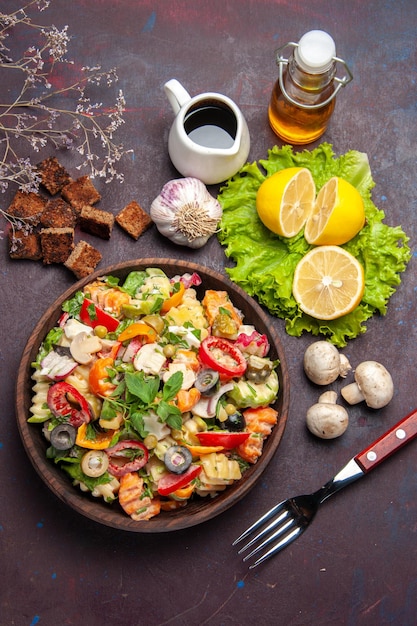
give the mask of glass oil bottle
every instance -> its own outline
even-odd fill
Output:
[[[298,44],[290,42],[276,50],[276,60],[279,70],[279,76],[273,88],[268,111],[269,122],[276,135],[285,142],[296,145],[311,143],[320,137],[325,131],[335,107],[336,97],[340,89],[349,83],[354,78],[344,61],[336,57],[335,43],[330,35],[323,31],[313,30],[302,36]],[[336,76],[338,62],[345,67],[345,75],[341,78]],[[292,53],[289,59],[283,58],[282,53],[287,48],[292,48]]]

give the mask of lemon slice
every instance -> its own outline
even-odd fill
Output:
[[[363,227],[365,223],[365,213],[363,200],[357,189],[347,181],[339,177],[332,177],[319,191],[313,210],[307,220],[304,235],[309,244],[318,245],[340,245],[352,239]]]
[[[316,191],[314,181],[308,168],[293,167],[284,169],[268,177],[259,187],[256,198],[256,209],[261,220],[268,229],[277,234],[286,237],[292,237],[299,233],[304,226],[308,217],[313,209]]]
[[[356,258],[344,249],[338,246],[320,246],[309,251],[300,261],[295,270],[293,282],[293,295],[303,312],[315,318],[322,320],[332,320],[340,317],[354,310],[361,300],[363,295],[365,285],[363,268]]]

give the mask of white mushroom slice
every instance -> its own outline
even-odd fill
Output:
[[[356,404],[360,402],[365,401],[368,407],[376,409],[386,406],[392,399],[394,392],[394,387],[392,377],[386,368],[381,364],[375,361],[366,361],[359,364],[355,371],[355,382],[341,389],[341,393],[344,399],[350,404]]]
[[[100,340],[97,336],[88,334],[84,331],[75,335],[75,336],[70,345],[70,352],[75,361],[81,364],[89,364],[93,359],[95,353],[99,352],[102,348],[102,344]]]
[[[75,338],[76,335],[82,332],[90,335],[93,334],[93,328],[86,325],[82,323],[75,319],[70,318],[65,324],[64,327],[64,333],[67,338],[71,340]]]
[[[183,363],[170,363],[167,370],[163,373],[163,381],[167,382],[171,376],[175,373],[179,371],[183,374],[183,380],[181,388],[186,390],[190,389],[193,385],[195,381],[196,377],[194,372]]]

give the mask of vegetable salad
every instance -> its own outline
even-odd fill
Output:
[[[170,279],[159,267],[130,272],[121,285],[116,277],[104,276],[86,286],[63,304],[61,318],[42,343],[33,366],[33,399],[28,422],[40,424],[49,443],[46,455],[70,476],[75,486],[110,503],[117,500],[125,513],[135,520],[148,520],[162,512],[185,507],[190,498],[214,496],[241,478],[246,469],[256,462],[262,454],[264,442],[277,422],[278,413],[272,406],[279,392],[277,362],[269,358],[269,340],[252,325],[247,325],[225,291],[206,290],[200,302],[195,288],[202,282],[198,274],[185,274]]]

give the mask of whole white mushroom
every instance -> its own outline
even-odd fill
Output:
[[[305,351],[303,362],[305,374],[313,382],[319,385],[326,385],[335,381],[339,376],[346,377],[347,373],[352,369],[347,357],[339,352],[337,348],[329,342],[324,340],[312,343]]]
[[[318,402],[309,408],[306,415],[306,425],[310,432],[318,437],[325,439],[333,439],[339,437],[346,431],[349,421],[349,417],[345,408],[336,404],[338,394],[334,391],[327,391],[319,397]]]
[[[394,387],[392,377],[386,368],[381,364],[375,361],[364,361],[357,366],[355,370],[355,382],[348,385],[341,389],[341,393],[344,399],[351,405],[365,401],[368,407],[377,409],[386,406],[392,399],[394,392]]]

